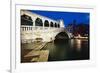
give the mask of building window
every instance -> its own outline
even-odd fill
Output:
[[[42,19],[38,18],[35,20],[35,26],[43,26],[43,24]]]
[[[24,14],[22,15],[21,16],[21,25],[27,25],[32,26],[33,24],[32,18],[29,16],[25,14]]]
[[[57,23],[55,23],[55,27],[57,27]]]
[[[44,25],[45,27],[49,27],[49,23],[48,20],[45,20]]]
[[[53,27],[53,22],[50,22],[50,27]]]

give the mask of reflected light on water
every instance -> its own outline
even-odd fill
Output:
[[[71,39],[70,44],[70,46],[73,50],[74,48],[78,51],[82,50],[81,49],[81,45],[82,41],[79,39]]]
[[[81,40],[80,39],[76,39],[76,43],[77,51],[80,51],[81,49]]]
[[[74,44],[74,40],[72,38],[70,41],[70,46],[73,50]]]
[[[85,59],[89,56],[87,55],[88,53],[87,49],[88,49],[86,46],[88,46],[86,43],[88,42],[82,42],[85,40],[81,39],[71,39],[69,40],[67,41],[69,42],[65,42],[61,40],[60,42],[60,40],[55,43],[48,43],[48,44],[45,48],[49,50],[49,56],[48,61],[56,61],[71,60]],[[86,47],[87,48],[83,48],[85,47]]]

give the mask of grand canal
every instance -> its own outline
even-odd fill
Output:
[[[48,61],[57,61],[72,60],[88,60],[89,58],[89,43],[88,39],[71,39],[69,40],[57,40],[51,43],[48,43],[46,47],[43,49],[45,49],[49,50]]]

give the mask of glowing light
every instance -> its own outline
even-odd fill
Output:
[[[78,39],[76,41],[76,46],[78,51],[82,50],[81,49],[81,41],[82,40]]]

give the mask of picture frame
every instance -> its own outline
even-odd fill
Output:
[[[95,28],[94,30],[95,26],[95,7],[83,5],[78,5],[70,4],[72,5],[65,4],[61,5],[59,4],[55,5],[47,4],[49,5],[44,4],[40,4],[40,6],[37,1],[37,3],[31,2],[27,3],[27,1],[22,1],[22,2],[14,0],[14,1],[11,2],[11,51],[10,49],[11,53],[11,73],[16,73],[27,72],[31,72],[47,70],[57,69],[70,68],[74,68],[93,66],[95,65]],[[20,22],[21,24],[20,19],[21,19],[20,17],[20,13],[21,9],[26,10],[38,10],[42,11],[40,10],[48,11],[69,12],[81,12],[86,13],[86,12],[90,13],[90,31],[89,29],[90,35],[90,44],[89,42],[90,46],[89,48],[90,50],[90,55],[88,60],[77,60],[73,61],[73,60],[66,61],[62,61],[58,62],[60,61],[45,62],[29,63],[21,63],[21,46],[20,41],[21,43],[21,37],[20,39],[21,35],[20,36],[21,32],[20,26],[21,28]]]

